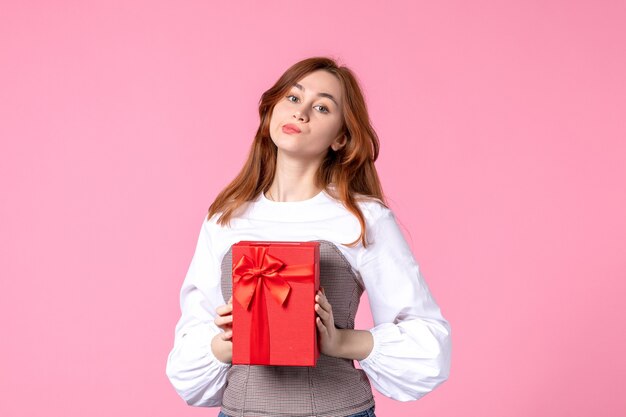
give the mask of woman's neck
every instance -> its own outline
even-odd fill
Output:
[[[287,202],[307,200],[317,195],[323,190],[316,185],[316,176],[320,162],[311,161],[307,162],[292,159],[282,156],[280,151],[277,156],[276,167],[276,171],[273,182],[269,189],[265,194],[268,199],[279,202]]]

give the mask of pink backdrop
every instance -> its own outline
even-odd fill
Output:
[[[332,55],[354,69],[362,82],[383,150],[377,165],[390,203],[404,227],[427,281],[453,328],[453,359],[450,380],[418,402],[400,403],[376,394],[378,416],[622,416],[625,409],[626,344],[624,296],[626,292],[626,102],[625,5],[623,1],[564,1],[384,2],[345,1],[289,2],[129,1],[4,1],[0,11],[1,265],[0,416],[216,416],[219,409],[191,408],[178,397],[164,373],[179,313],[178,293],[193,253],[200,224],[210,202],[241,166],[258,123],[256,104],[261,94],[293,62],[312,55]],[[371,326],[368,304],[363,302],[357,327]]]

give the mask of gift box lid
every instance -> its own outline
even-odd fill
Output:
[[[282,245],[288,246],[289,245],[310,247],[319,246],[319,242],[313,241],[300,242],[296,241],[240,241],[234,245],[259,246]]]

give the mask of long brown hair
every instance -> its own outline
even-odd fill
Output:
[[[273,182],[276,169],[277,148],[271,139],[269,132],[270,119],[275,105],[300,79],[317,70],[325,70],[335,75],[341,83],[343,92],[343,134],[347,140],[345,145],[336,152],[330,147],[317,172],[316,185],[330,193],[329,184],[333,184],[335,189],[332,195],[343,203],[346,208],[357,217],[361,227],[361,234],[355,241],[345,245],[354,246],[360,241],[366,246],[366,229],[364,217],[356,202],[357,198],[373,198],[386,205],[378,175],[374,163],[379,153],[379,141],[376,133],[371,125],[362,91],[353,72],[345,66],[338,66],[334,59],[326,57],[312,57],[298,62],[289,68],[272,87],[261,96],[259,107],[260,123],[246,162],[237,176],[226,188],[221,191],[209,208],[208,217],[221,213],[217,223],[222,225],[227,224],[240,206],[255,199],[261,192],[266,192]]]

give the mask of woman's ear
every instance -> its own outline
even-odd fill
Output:
[[[345,146],[347,142],[347,138],[346,135],[342,135],[336,139],[331,145],[331,148],[336,152]]]

